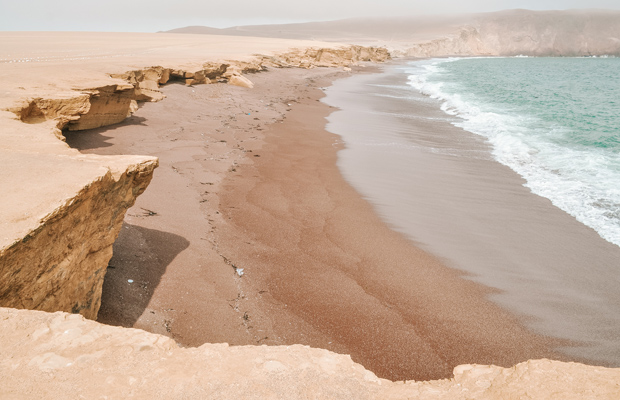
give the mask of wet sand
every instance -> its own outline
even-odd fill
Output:
[[[519,316],[535,332],[572,341],[572,345],[559,349],[573,359],[585,360],[596,365],[620,366],[620,305],[618,269],[620,265],[620,248],[604,240],[593,230],[553,205],[548,199],[532,194],[519,174],[493,160],[490,147],[483,138],[451,125],[459,118],[449,116],[439,109],[440,103],[418,93],[407,85],[407,74],[400,71],[402,61],[375,75],[359,75],[337,82],[327,90],[326,103],[343,108],[329,116],[328,130],[342,134],[348,148],[339,154],[339,165],[346,179],[373,204],[376,211],[392,227],[416,242],[419,246],[442,258],[446,264],[469,274],[468,278],[499,290],[491,296],[494,301]]]
[[[320,102],[322,86],[345,74],[324,69],[308,70],[287,69],[250,76],[257,86],[252,90],[223,85],[188,87],[172,85],[163,89],[169,98],[157,104],[146,104],[126,122],[110,128],[68,135],[68,142],[83,151],[104,154],[133,154],[158,155],[161,163],[150,186],[128,213],[106,276],[99,322],[135,327],[169,335],[184,345],[195,346],[207,342],[278,345],[300,343],[348,354],[381,377],[397,380],[410,379],[423,380],[450,377],[455,366],[466,363],[511,365],[528,359],[559,356],[548,350],[559,343],[526,330],[517,318],[487,300],[490,290],[471,281],[384,224],[367,201],[345,181],[337,167],[337,151],[343,147],[339,137],[325,131],[325,119],[333,109]]]

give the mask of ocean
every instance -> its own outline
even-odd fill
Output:
[[[379,216],[391,227],[472,280],[490,288],[489,298],[515,315],[534,332],[572,342],[557,349],[575,360],[620,367],[620,132],[620,58],[537,58],[513,57],[414,60],[398,60],[382,68],[382,72],[354,75],[330,85],[323,101],[338,109],[329,116],[327,129],[340,137],[338,165],[345,179],[372,205]]]
[[[448,114],[463,118],[454,125],[486,138],[492,146],[493,157],[526,179],[526,185],[534,193],[550,199],[553,204],[594,229],[606,240],[620,246],[620,58],[488,58],[484,59],[459,59],[412,62],[403,72],[409,74],[409,84],[418,91],[442,102],[441,109]]]

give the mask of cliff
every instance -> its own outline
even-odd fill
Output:
[[[620,370],[543,360],[529,361],[510,368],[492,366],[464,365],[455,368],[453,379],[424,382],[393,382],[378,378],[345,355],[299,345],[274,347],[262,346],[229,347],[225,344],[206,344],[196,348],[181,348],[170,338],[134,329],[113,327],[86,320],[82,316],[63,313],[48,313],[0,308],[0,373],[5,379],[0,380],[0,398],[75,399],[83,398],[136,399],[206,398],[211,399],[284,399],[301,398],[324,399],[468,399],[616,399],[620,391]]]
[[[164,97],[158,86],[175,80],[190,85],[224,82],[251,88],[253,83],[242,74],[260,71],[268,67],[290,67],[345,66],[361,61],[383,61],[390,57],[385,49],[332,45],[322,48],[320,43],[270,42],[255,48],[268,50],[262,55],[239,54],[234,60],[222,60],[222,54],[208,56],[201,62],[196,58],[181,65],[176,55],[157,54],[158,40],[144,44],[145,35],[136,35],[125,44],[131,51],[156,53],[157,58],[141,56],[136,59],[142,62],[164,61],[175,65],[129,69],[132,63],[113,51],[111,34],[91,37],[91,41],[100,41],[104,53],[75,58],[76,38],[61,34],[4,34],[6,55],[2,58],[0,84],[7,90],[0,100],[0,150],[4,164],[0,177],[2,187],[9,188],[0,199],[0,213],[3,231],[0,244],[0,306],[77,313],[95,319],[100,306],[102,285],[112,252],[112,246],[120,230],[126,210],[134,204],[136,197],[146,189],[158,164],[157,158],[140,156],[107,156],[83,155],[63,143],[62,130],[78,131],[111,125],[122,121],[138,108],[138,101],[161,101]],[[197,46],[209,47],[201,37],[190,42]],[[187,39],[171,41],[179,47],[186,45]],[[32,47],[35,42],[45,47],[45,51]],[[8,55],[26,51],[22,58]],[[151,39],[159,39],[164,36],[149,35]],[[121,59],[110,64],[112,58]]]

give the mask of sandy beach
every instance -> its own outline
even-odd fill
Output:
[[[404,234],[424,249],[442,258],[446,264],[469,274],[467,278],[499,290],[490,297],[503,307],[520,316],[529,328],[540,333],[573,341],[573,345],[561,348],[562,352],[574,358],[608,366],[619,365],[618,330],[620,322],[616,275],[620,249],[545,198],[532,193],[521,176],[493,159],[491,145],[482,138],[453,125],[460,120],[439,110],[439,102],[422,95],[407,85],[407,73],[397,72],[405,64],[401,62],[384,68],[381,74],[361,75],[339,81],[327,90],[327,103],[343,109],[330,115],[328,129],[342,134],[349,147],[339,155],[339,165],[346,179],[372,203],[377,213],[394,229]]]
[[[134,327],[168,335],[187,346],[223,342],[235,345],[257,344],[278,345],[299,343],[345,353],[380,376],[394,380],[443,378],[451,375],[454,366],[464,363],[511,365],[532,358],[563,358],[549,350],[560,342],[530,333],[515,317],[487,300],[490,290],[467,280],[379,220],[372,207],[343,178],[336,165],[341,139],[325,130],[325,119],[334,109],[318,101],[324,94],[319,89],[348,74],[327,69],[304,70],[286,69],[252,75],[256,87],[251,90],[223,85],[167,86],[163,89],[168,98],[159,103],[145,105],[132,117],[120,125],[67,135],[68,143],[84,152],[102,154],[142,154],[159,156],[161,165],[150,186],[127,215],[106,276],[99,322]]]

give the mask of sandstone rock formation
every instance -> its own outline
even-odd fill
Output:
[[[269,67],[281,68],[286,67],[306,68],[325,67],[346,67],[362,62],[384,62],[390,59],[390,55],[387,49],[379,47],[368,47],[351,45],[345,46],[295,49],[275,55],[259,55],[247,61],[229,60],[218,62],[209,61],[205,63],[198,69],[194,68],[189,70],[166,68],[158,66],[111,75],[111,77],[126,80],[132,86],[118,87],[111,92],[115,93],[117,107],[127,109],[127,103],[119,93],[126,89],[134,89],[133,94],[128,97],[138,101],[160,101],[165,97],[159,89],[159,85],[167,84],[170,80],[183,82],[187,85],[207,84],[219,82],[227,82],[233,85],[249,88],[253,87],[252,81],[242,74],[260,72]],[[100,89],[90,100],[92,105],[95,98],[98,104],[105,103],[110,111],[109,90]],[[88,120],[90,114],[97,115],[97,111],[90,111],[88,115],[83,115],[79,122],[71,123],[68,129],[75,130],[89,129],[95,126],[88,126],[84,119]],[[16,113],[25,113],[22,108],[15,109]],[[112,120],[118,115],[114,113],[108,117]]]
[[[147,399],[166,398],[251,399],[444,399],[448,400],[501,399],[617,399],[620,394],[620,369],[611,369],[545,360],[529,361],[510,368],[490,366],[464,365],[455,368],[453,379],[424,382],[393,382],[378,378],[345,355],[299,345],[274,347],[262,346],[229,347],[225,344],[206,344],[197,348],[181,348],[170,338],[138,330],[107,326],[73,315],[59,312],[52,314],[40,312],[0,308],[0,375],[0,398],[72,399],[87,398],[128,398]]]
[[[80,86],[60,87],[54,80],[64,72],[49,67],[42,83],[25,96],[26,87],[18,86],[14,96],[3,99],[8,102],[0,118],[2,129],[0,147],[5,165],[0,174],[0,181],[7,191],[0,204],[4,239],[0,244],[0,306],[79,313],[89,318],[96,318],[100,303],[102,284],[112,252],[112,246],[120,230],[125,212],[146,188],[158,163],[156,158],[136,156],[108,157],[80,154],[63,143],[62,129],[78,131],[115,124],[130,116],[137,108],[137,101],[161,101],[164,97],[158,86],[173,81],[180,81],[190,85],[224,82],[249,88],[254,85],[242,73],[261,71],[267,67],[296,66],[310,67],[349,65],[363,60],[381,61],[389,57],[386,50],[338,45],[332,48],[314,47],[290,49],[271,55],[254,56],[224,61],[212,60],[180,66],[152,66],[119,73],[112,71],[106,79],[92,74],[92,84],[87,78]],[[6,63],[2,66],[10,80],[1,83],[8,89],[33,80],[33,76]],[[15,82],[12,74],[22,72],[23,82]],[[60,67],[70,70],[66,61]],[[127,68],[122,63],[112,68]],[[92,69],[96,64],[91,62],[86,65]],[[283,58],[286,62],[273,62]]]
[[[8,307],[47,310],[62,310],[80,314],[95,319],[99,309],[103,282],[108,262],[112,255],[112,247],[121,227],[125,211],[133,205],[137,196],[145,190],[151,179],[157,160],[151,157],[121,157],[111,160],[76,155],[72,157],[60,157],[37,155],[39,169],[53,167],[55,171],[62,173],[73,173],[85,178],[88,183],[82,187],[72,197],[65,199],[59,198],[59,202],[54,210],[39,218],[36,225],[12,243],[0,250],[0,303]],[[4,156],[3,160],[17,166],[25,159],[18,153]],[[38,179],[17,174],[19,178],[37,179],[33,183],[47,185],[40,178],[47,179],[46,173]],[[100,167],[102,161],[109,167]]]
[[[237,86],[249,88],[253,88],[253,83],[247,78],[240,75],[234,75],[229,78],[229,84],[231,84]]]

